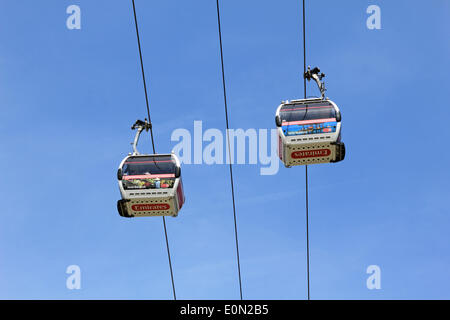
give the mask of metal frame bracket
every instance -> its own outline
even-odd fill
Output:
[[[133,143],[132,142],[133,148],[133,155],[138,155],[140,154],[138,150],[137,151],[137,146],[140,135],[143,130],[147,131],[151,129],[152,127],[151,123],[147,121],[146,117],[145,120],[146,121],[138,120],[132,125],[131,129],[133,130],[137,130]]]
[[[325,87],[325,83],[321,81],[325,76],[325,74],[320,72],[320,68],[316,67],[311,70],[311,66],[308,66],[308,70],[304,73],[303,77],[309,81],[312,79],[316,82],[321,93],[321,98],[325,100],[325,91],[326,91]]]

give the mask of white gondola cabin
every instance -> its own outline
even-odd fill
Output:
[[[117,175],[119,187],[122,198],[117,204],[119,214],[124,217],[165,216],[171,216],[176,217],[178,213],[185,201],[184,191],[182,183],[180,162],[178,158],[175,154],[141,154],[137,152],[136,147],[137,142],[140,132],[146,128],[142,121],[136,123],[142,126],[133,126],[132,128],[138,128],[134,144],[134,153],[124,158],[120,164]]]
[[[120,215],[125,217],[146,216],[177,216],[185,200],[180,172],[180,162],[174,154],[158,154],[156,155],[132,155],[128,156],[122,161],[118,172],[119,186],[122,197],[118,204],[118,208]]]
[[[341,140],[341,116],[340,111],[336,104],[330,100],[319,98],[285,101],[277,108],[276,115],[276,124],[278,128],[279,144],[278,150],[280,159],[284,163],[286,167],[301,165],[336,162],[343,160],[345,156],[345,147]]]
[[[325,74],[321,73],[319,68],[311,69],[309,66],[307,70],[304,74],[304,78],[309,81],[314,80],[317,84],[321,94],[321,98],[302,99],[282,102],[277,109],[275,117],[276,126],[278,127],[278,153],[281,160],[287,167],[312,164],[336,162],[342,161],[345,156],[345,146],[341,139],[341,114],[339,109],[335,103],[325,97],[325,86],[321,81]]]

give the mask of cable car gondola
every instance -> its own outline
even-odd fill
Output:
[[[150,124],[146,121],[138,120],[131,129],[138,129],[133,145],[133,153],[125,157],[120,164],[117,175],[119,187],[122,198],[117,204],[119,214],[124,217],[163,216],[171,216],[176,217],[178,213],[185,201],[184,193],[182,183],[180,162],[178,158],[174,153],[168,154],[140,154],[136,148],[140,133],[144,130],[148,131]]]
[[[303,99],[287,101],[283,101],[277,109],[275,119],[278,128],[279,144],[278,150],[280,159],[284,163],[286,167],[323,163],[338,162],[343,160],[345,156],[345,146],[341,139],[341,114],[337,105],[332,101],[324,97],[325,88],[321,81],[325,74],[319,74],[320,70],[317,67],[312,70],[308,67],[308,71],[304,75],[307,80],[314,79],[317,83],[322,94],[320,98]]]

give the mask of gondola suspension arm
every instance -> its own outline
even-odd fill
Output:
[[[311,70],[310,66],[308,66],[308,68],[306,72],[304,72],[304,78],[310,81],[311,79],[315,80],[316,83],[321,93],[321,98],[325,100],[325,91],[326,91],[324,82],[320,81],[325,77],[325,73],[320,73],[320,68],[316,67]]]
[[[133,144],[132,142],[133,148],[133,155],[138,155],[140,154],[138,150],[137,151],[137,146],[140,135],[141,134],[143,130],[147,131],[151,129],[152,127],[151,123],[148,122],[146,118],[145,117],[145,121],[139,120],[138,120],[132,125],[131,129],[134,130],[138,129],[137,130],[134,140]]]

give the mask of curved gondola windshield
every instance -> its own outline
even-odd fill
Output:
[[[122,182],[125,190],[134,189],[150,189],[169,188],[173,188],[175,181],[175,176],[176,164],[170,156],[141,156],[137,157],[131,157],[127,159],[122,168]]]
[[[329,104],[324,105],[324,102],[317,104],[310,104],[306,105],[302,104],[296,105],[295,104],[282,106],[280,110],[280,116],[282,123],[282,128],[283,132],[286,136],[295,135],[326,133],[336,132],[337,120],[336,110],[333,105]]]

